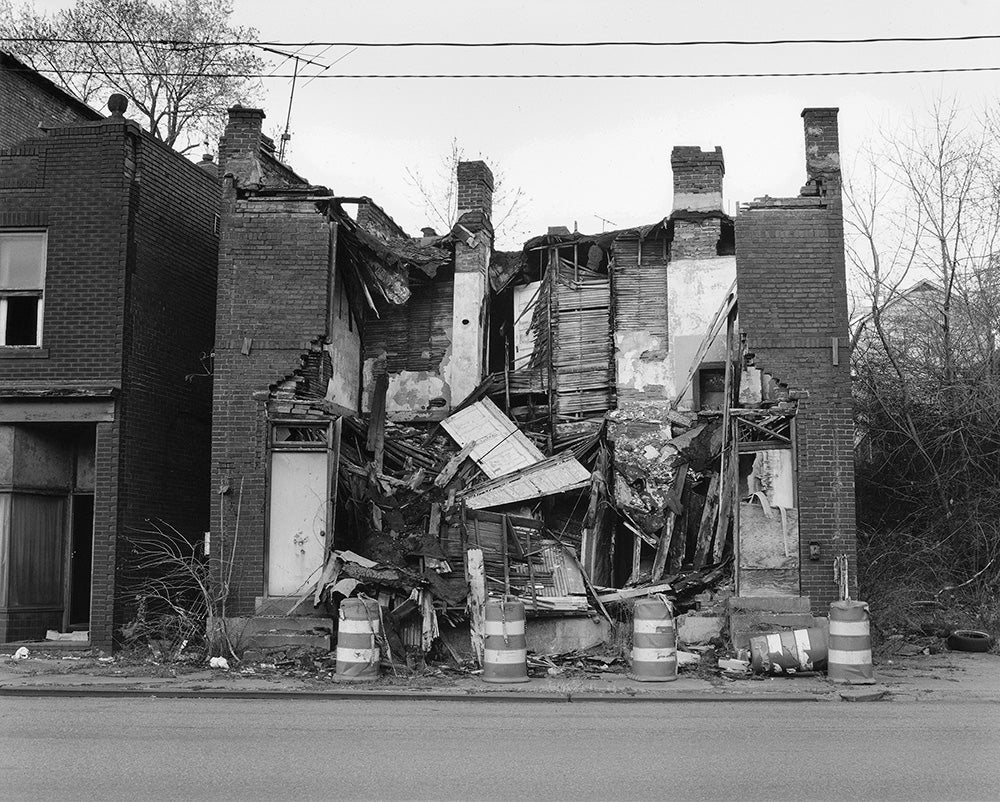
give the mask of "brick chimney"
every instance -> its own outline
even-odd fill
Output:
[[[839,153],[838,108],[807,108],[802,111],[805,141],[807,183],[802,192],[803,195],[825,195],[833,191],[839,193],[841,174]]]
[[[457,179],[458,189],[457,210],[459,221],[472,213],[467,219],[469,223],[482,227],[482,216],[487,221],[491,219],[494,185],[494,176],[484,161],[460,161],[457,166]]]
[[[198,167],[214,178],[218,178],[218,167],[214,161],[214,156],[208,153],[204,153],[201,161],[197,163]]]
[[[256,161],[261,149],[262,137],[262,125],[265,115],[262,109],[235,106],[229,109],[229,119],[219,146],[218,158],[219,162],[219,174],[235,173],[233,162],[234,156],[242,167],[246,161]],[[247,178],[237,174],[237,178]]]
[[[725,172],[724,160],[721,147],[716,147],[714,151],[703,151],[697,146],[678,146],[673,148],[671,155],[671,163],[674,189],[673,206],[674,211],[723,211],[723,179]]]

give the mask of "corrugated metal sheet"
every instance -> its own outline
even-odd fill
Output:
[[[462,448],[475,440],[476,444],[469,455],[489,478],[495,479],[540,462],[545,459],[542,453],[490,399],[484,399],[450,416],[442,422],[442,426]]]
[[[564,492],[586,486],[590,481],[590,472],[568,452],[560,454],[519,471],[515,475],[505,476],[468,491],[463,495],[467,508],[480,509],[500,506]]]

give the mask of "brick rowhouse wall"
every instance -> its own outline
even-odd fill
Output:
[[[833,559],[840,554],[848,554],[852,595],[856,592],[856,541],[854,491],[853,429],[842,211],[838,190],[828,197],[767,201],[742,208],[736,220],[736,241],[740,331],[746,335],[746,348],[755,354],[757,367],[788,387],[790,396],[798,400],[796,422],[801,592],[810,597],[815,613],[825,613],[838,594],[833,572]],[[808,560],[810,541],[819,542],[821,560]],[[839,337],[839,365],[833,366],[831,338]]]
[[[313,340],[326,332],[330,242],[328,222],[313,202],[301,201],[238,199],[228,178],[223,203],[216,332],[212,458],[212,536],[214,560],[229,560],[236,540],[233,580],[227,613],[233,614],[253,612],[255,598],[264,594],[266,554],[267,468],[267,425],[265,399],[269,387],[300,368],[300,358]],[[245,338],[252,338],[248,356],[242,353]],[[238,511],[240,524],[238,533],[234,530]]]
[[[134,164],[130,193],[129,239],[122,395],[120,407],[121,433],[121,498],[123,532],[150,528],[150,522],[162,521],[195,543],[209,527],[212,381],[210,358],[214,340],[218,243],[215,227],[221,196],[219,181],[146,133],[129,136],[125,158],[127,171]],[[127,622],[132,616],[132,577],[121,573],[128,563],[120,545],[116,622]]]
[[[210,347],[214,306],[214,220],[219,189],[210,177],[128,121],[111,119],[98,123],[54,129],[46,136],[0,154],[16,160],[28,154],[38,162],[34,177],[10,187],[0,173],[0,227],[36,227],[48,230],[42,350],[30,358],[7,359],[0,351],[0,385],[33,388],[80,386],[120,387],[115,421],[97,424],[94,550],[92,581],[91,642],[98,648],[111,649],[115,628],[125,623],[117,579],[124,526],[140,526],[146,517],[161,517],[184,531],[196,533],[206,528],[207,442],[210,388],[185,384],[183,375],[199,371],[198,354]],[[201,421],[200,443],[187,428],[189,421]],[[169,449],[169,468],[163,452]]]
[[[100,120],[103,115],[70,97],[33,71],[22,71],[25,67],[5,54],[0,53],[0,142],[0,148],[6,148],[39,135],[38,125],[53,126],[63,126]]]

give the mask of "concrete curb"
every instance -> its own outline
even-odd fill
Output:
[[[39,698],[141,698],[332,701],[357,700],[463,702],[534,703],[679,703],[808,702],[822,701],[823,697],[811,694],[722,694],[698,692],[682,692],[652,695],[601,693],[427,692],[364,690],[286,691],[160,688],[156,689],[97,687],[9,686],[0,688],[0,697]]]

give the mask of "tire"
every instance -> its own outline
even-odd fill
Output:
[[[947,644],[950,649],[954,651],[975,652],[987,652],[991,645],[992,640],[989,634],[985,632],[973,630],[956,630],[947,638]]]

